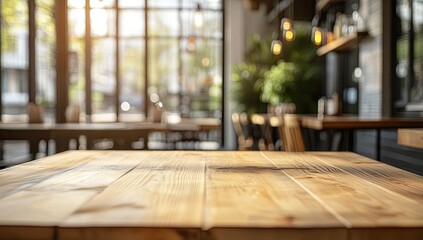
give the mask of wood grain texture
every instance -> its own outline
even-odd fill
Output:
[[[265,155],[288,175],[309,192],[341,221],[349,228],[372,227],[387,227],[391,226],[404,227],[423,227],[423,211],[419,211],[423,206],[420,202],[377,184],[371,183],[366,179],[347,171],[323,161],[311,154],[293,154],[284,156],[279,154],[270,153],[266,152]],[[423,194],[422,190],[417,194]]]
[[[417,148],[422,148],[423,150],[423,128],[419,128],[421,129],[398,129],[398,144],[400,145]]]
[[[194,239],[218,240],[235,239],[289,239],[298,240],[319,239],[360,240],[389,240],[393,239],[420,240],[423,235],[423,177],[387,165],[352,153],[336,152],[304,152],[300,153],[243,151],[218,151],[214,152],[174,151],[70,151],[0,171],[0,239],[142,239],[167,239],[171,240]]]
[[[70,171],[68,170],[78,166],[88,160],[95,155],[95,152],[81,151],[75,151],[75,152],[64,154],[59,154],[41,159],[36,160],[23,164],[14,166],[10,168],[0,171],[0,199],[18,191],[22,191],[51,177],[63,172]]]
[[[161,152],[153,153],[139,152],[131,154],[133,159],[142,159],[140,164],[81,207],[78,211],[71,215],[61,226],[65,227],[82,226],[134,226],[157,227],[201,228],[203,216],[204,188],[204,174],[205,168],[204,153],[190,152]]]
[[[205,207],[206,211],[204,229],[219,229],[219,233],[228,233],[227,228],[231,229],[241,236],[247,236],[250,228],[263,228],[261,232],[275,236],[282,229],[287,228],[292,229],[291,233],[302,234],[302,230],[307,227],[342,228],[343,224],[339,221],[310,195],[287,176],[273,164],[265,159],[260,152],[232,152],[228,153],[208,153],[207,168],[207,190]],[[334,235],[341,239],[342,231],[338,231],[341,235]]]

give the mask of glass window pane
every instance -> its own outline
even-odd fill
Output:
[[[37,28],[36,41],[36,87],[36,101],[44,107],[45,121],[54,122],[55,116],[55,80],[56,76],[55,65],[55,37],[54,4],[54,0],[38,0],[36,3],[36,24]]]
[[[201,36],[217,38],[223,38],[223,29],[222,24],[223,20],[223,16],[221,12],[213,11],[202,11],[199,13],[193,10],[186,10],[181,13],[182,19],[182,26],[183,36]],[[202,19],[203,23],[202,27],[197,27],[194,22],[196,21],[194,19],[196,14],[199,14]]]
[[[216,38],[222,38],[223,36],[223,28],[222,30],[223,24],[222,25],[223,20],[223,16],[221,12],[211,11],[203,11],[202,14],[203,14],[204,28],[204,36]]]
[[[144,11],[136,10],[120,10],[120,16],[119,14],[120,19],[119,26],[120,36],[144,36],[145,28],[144,19],[145,21]]]
[[[174,10],[152,10],[148,12],[148,34],[151,36],[178,36],[180,30],[179,22],[178,11]]]
[[[116,44],[114,39],[109,38],[107,39],[94,39],[92,43],[92,64],[91,68],[92,82],[92,114],[93,112],[92,120],[96,122],[116,121],[115,106],[116,84],[116,60],[115,56],[116,52],[115,45]]]
[[[85,6],[85,0],[68,0],[68,7],[71,8],[84,8]]]
[[[177,39],[155,39],[150,41],[148,46],[149,55],[149,66],[148,64],[149,72],[149,85],[150,89],[156,89],[150,93],[156,92],[161,96],[164,102],[166,109],[171,110],[178,109],[179,102],[175,101],[170,101],[170,96],[179,92],[180,88],[179,84],[178,63],[178,43]]]
[[[116,32],[116,23],[115,25],[116,18],[116,14],[114,10],[100,9],[94,9],[92,10],[91,11],[91,32],[93,37],[108,36],[115,36]]]
[[[84,37],[85,35],[85,11],[82,9],[72,9],[68,10],[68,33],[70,37]]]
[[[144,0],[137,0],[139,1],[131,0],[119,0],[119,8],[143,8],[144,6]]]
[[[85,81],[86,83],[85,74],[85,42],[83,38],[70,38],[69,45],[68,58],[69,84],[68,97],[69,105],[76,105],[81,107],[81,111],[85,113]]]
[[[194,23],[194,15],[195,11],[188,11],[186,10],[181,12],[182,26],[182,32],[183,36],[189,36],[193,35],[197,36],[198,35],[197,30]]]
[[[147,5],[150,8],[178,8],[179,6],[179,0],[148,0]]]
[[[182,109],[186,109],[184,115],[195,116],[203,116],[214,117],[220,115],[221,106],[222,76],[222,42],[219,40],[211,40],[197,39],[196,44],[195,51],[184,50],[182,56],[182,82],[181,86],[183,95],[189,96],[188,101],[183,102]],[[182,44],[181,48],[183,49],[188,44],[188,40],[184,39],[181,43]]]
[[[120,43],[120,56],[119,56],[121,84],[120,99],[121,106],[120,107],[120,121],[141,121],[144,117],[144,103],[145,99],[144,94],[144,76],[145,72],[144,63],[145,62],[144,58],[145,54],[144,49],[144,39],[129,39],[131,40],[121,39]]]
[[[115,3],[115,0],[90,0],[90,7],[93,8],[109,8],[114,7]]]
[[[423,109],[423,15],[421,14],[423,11],[423,0],[413,0],[413,19],[414,41],[414,59],[410,59],[413,63],[414,81],[411,87],[410,96],[410,102],[422,107],[419,109]]]
[[[2,19],[1,36],[1,77],[2,91],[1,95],[2,99],[3,121],[9,121],[8,117],[13,118],[9,120],[17,119],[15,115],[20,115],[19,120],[24,120],[27,111],[28,95],[28,6],[26,1],[1,1],[1,15]]]
[[[198,1],[186,0],[182,0],[182,7],[185,8],[190,8],[194,9],[197,8],[197,4],[200,4],[200,7],[203,9],[216,9],[214,10],[222,9],[222,1],[220,0],[206,0]]]

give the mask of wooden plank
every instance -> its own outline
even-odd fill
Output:
[[[423,228],[423,211],[419,211],[423,206],[420,202],[392,191],[380,185],[371,184],[360,176],[345,171],[320,160],[311,154],[307,153],[287,154],[279,154],[268,152],[262,153],[273,162],[287,174],[323,204],[345,224],[349,228],[361,228],[398,227],[400,230],[398,234],[402,232],[401,228],[416,227]],[[345,154],[339,153],[340,158]]]
[[[160,228],[196,229],[200,231],[203,222],[204,210],[205,160],[207,153],[201,152],[173,152],[132,152],[131,157],[137,159],[142,159],[142,163],[119,179],[98,195],[85,204],[62,224],[59,230],[62,239],[72,239],[75,235],[82,239],[89,239],[84,236],[90,236],[88,227],[99,227],[104,229],[112,225],[118,233],[126,227],[140,227],[160,231]],[[84,229],[75,229],[79,226],[84,226]]]
[[[359,42],[369,35],[367,31],[363,31],[365,32],[357,32],[337,39],[332,42],[326,44],[319,48],[318,48],[316,52],[318,56],[321,56],[334,51],[347,51],[355,49],[358,46]]]
[[[318,228],[322,234],[329,234],[337,239],[345,239],[346,233],[343,224],[339,221],[316,200],[272,163],[265,158],[258,152],[210,152],[207,158],[207,190],[205,207],[206,211],[204,229],[209,231],[213,236],[219,239],[263,239],[262,236],[268,236],[271,240],[286,233],[294,239],[315,239],[313,235],[309,235],[303,230],[309,228]],[[260,234],[252,234],[248,228],[260,228]]]
[[[373,185],[382,187],[387,190],[397,194],[399,194],[412,200],[423,204],[423,177],[409,172],[400,170],[397,168],[362,156],[354,153],[342,153],[342,156],[337,152],[317,152],[312,154],[317,157],[321,161],[329,165],[339,168],[345,172],[361,178]]]
[[[24,190],[49,178],[57,174],[62,173],[85,163],[88,160],[95,154],[94,152],[80,151],[73,151],[71,152],[63,153],[47,157],[11,167],[0,171],[0,199],[8,196],[16,192]]]
[[[54,226],[60,223],[83,204],[137,165],[140,160],[135,158],[128,158],[132,155],[127,152],[115,152],[97,151],[89,152],[88,157],[80,157],[85,154],[82,150],[81,152],[69,152],[39,161],[35,166],[42,166],[52,164],[60,168],[55,162],[64,159],[70,159],[69,156],[77,155],[74,157],[83,163],[74,167],[67,160],[68,166],[64,162],[65,167],[61,170],[50,176],[31,186],[0,199],[0,223],[3,225],[13,225],[20,226],[24,225],[39,226]],[[7,172],[12,173],[16,172],[17,168]]]
[[[398,144],[400,145],[417,148],[423,148],[423,128],[421,129],[398,129]]]

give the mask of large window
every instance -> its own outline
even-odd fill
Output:
[[[423,116],[423,15],[421,14],[423,9],[423,0],[396,0],[395,24],[394,26],[396,57],[395,61],[394,96],[394,110],[396,114],[417,115]]]
[[[222,108],[223,34],[223,12],[221,0],[18,0],[5,0],[1,2],[1,112],[2,120],[26,120],[27,104],[31,102],[43,105],[46,121],[55,121],[55,115],[62,121],[66,106],[76,105],[81,108],[83,121],[101,122],[106,121],[141,121],[150,115],[149,111],[157,100],[163,103],[164,110],[178,114],[184,117],[220,117]],[[64,65],[61,53],[65,53],[67,57]],[[64,71],[55,71],[67,65]],[[66,97],[61,91],[66,88]],[[63,29],[67,29],[64,39]]]
[[[140,121],[149,115],[148,111],[158,100],[162,103],[165,111],[173,112],[185,117],[217,117],[221,115],[223,25],[222,1],[164,0],[143,0],[139,1],[129,0],[68,0],[69,56],[69,104],[82,106],[87,121],[101,122],[106,121]]]
[[[44,108],[45,118],[46,121],[54,121],[55,83],[55,29],[53,9],[54,4],[54,0],[9,0],[5,1],[1,1],[1,97],[2,121],[26,121],[27,105],[29,101],[39,104]]]
[[[1,14],[2,18],[1,33],[1,88],[2,90],[1,95],[2,99],[3,119],[7,121],[9,118],[21,116],[26,113],[26,105],[28,101],[28,4],[24,1],[1,1]]]

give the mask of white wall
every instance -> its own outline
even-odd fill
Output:
[[[265,17],[266,10],[264,5],[261,5],[258,11],[252,11],[245,8],[243,0],[228,0],[224,1],[225,13],[225,68],[224,85],[225,83],[224,96],[225,100],[224,105],[224,117],[223,122],[225,127],[224,140],[224,148],[230,150],[236,148],[236,138],[231,121],[231,116],[233,107],[231,103],[231,98],[230,94],[231,90],[231,72],[232,66],[244,60],[244,56],[248,43],[249,39],[253,33],[258,33],[263,37],[271,35],[271,25],[267,24]]]

